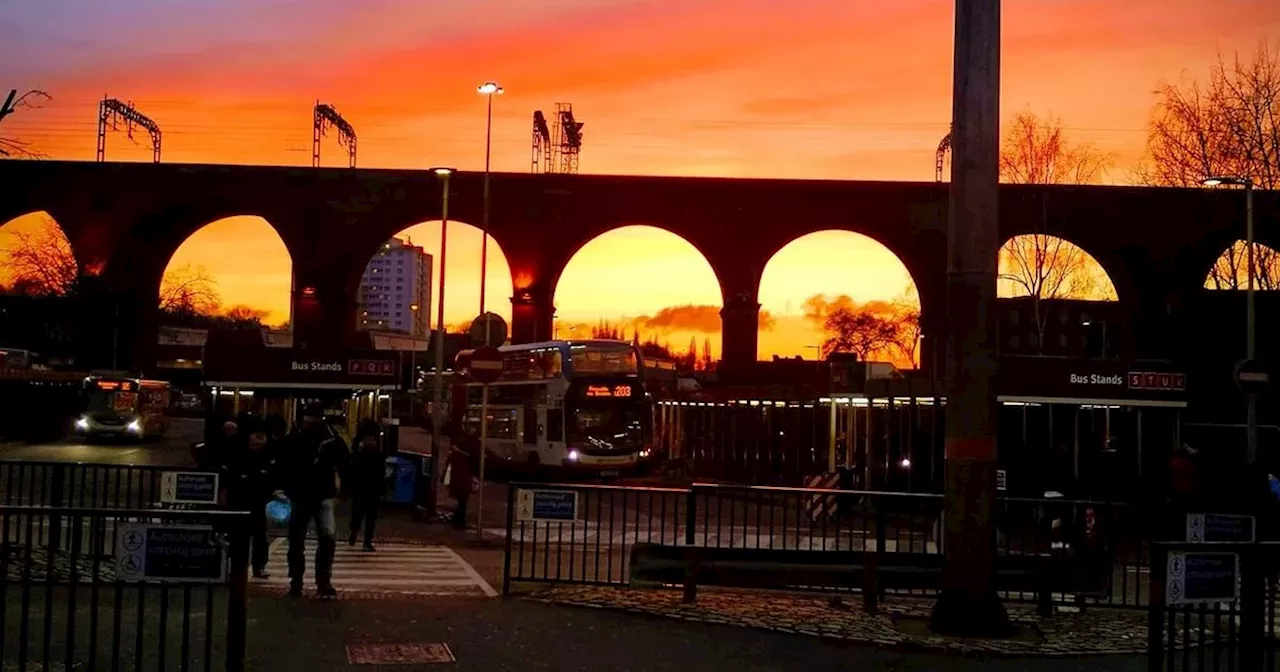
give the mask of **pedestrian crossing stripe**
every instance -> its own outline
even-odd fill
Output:
[[[332,585],[340,593],[394,593],[408,595],[469,595],[495,597],[497,593],[470,564],[447,546],[387,543],[379,544],[375,552],[365,552],[359,547],[338,543],[333,564]],[[271,543],[267,568],[272,577],[264,582],[270,586],[287,588],[290,582],[287,563],[288,543],[287,539],[276,539]],[[306,571],[303,581],[314,584],[314,560],[317,544],[313,538],[305,541]]]

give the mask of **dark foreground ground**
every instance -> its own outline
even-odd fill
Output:
[[[462,670],[978,670],[1054,672],[1145,669],[1145,660],[1137,657],[1060,660],[961,659],[921,653],[904,654],[866,646],[838,645],[808,637],[540,604],[517,600],[448,599],[417,602],[319,602],[307,599],[291,602],[284,598],[260,598],[251,603],[249,670],[360,670],[364,669],[439,670],[442,665],[400,665],[390,668],[348,664],[347,645],[374,642],[405,644],[444,643],[457,659],[447,667]]]

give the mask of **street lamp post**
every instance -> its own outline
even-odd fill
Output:
[[[491,172],[490,168],[493,97],[504,93],[504,89],[495,82],[490,81],[483,84],[477,88],[478,93],[487,96],[487,114],[485,156],[485,167],[483,181],[481,272],[480,289],[480,315],[485,315],[486,299],[487,243],[490,218],[490,184]],[[485,319],[485,334],[486,346],[489,339],[490,321]]]
[[[432,421],[432,482],[431,490],[433,498],[428,507],[429,512],[435,514],[435,485],[438,481],[439,473],[441,440],[443,419],[442,407],[443,401],[443,378],[445,334],[444,315],[448,212],[450,178],[454,171],[452,168],[439,167],[432,170],[441,179],[442,189],[441,233],[440,245],[439,278],[437,290],[438,302],[435,347],[435,366],[433,386]]]
[[[1254,180],[1250,177],[1237,177],[1218,176],[1207,178],[1203,183],[1207,186],[1234,185],[1243,187],[1245,192],[1246,210],[1246,360],[1253,360],[1256,354],[1255,345],[1255,261],[1253,200]],[[1246,462],[1251,466],[1256,463],[1257,449],[1257,400],[1255,391],[1246,391],[1247,412],[1246,425],[1247,438],[1246,449]]]
[[[485,158],[485,167],[483,180],[482,237],[479,312],[480,319],[484,320],[484,338],[486,347],[491,345],[491,321],[485,315],[487,263],[487,246],[490,212],[490,175],[492,115],[493,96],[503,94],[504,89],[495,82],[489,81],[478,87],[477,92],[487,96],[487,112]],[[477,535],[483,538],[483,503],[485,476],[485,463],[487,434],[488,384],[482,386],[479,488],[477,495]]]

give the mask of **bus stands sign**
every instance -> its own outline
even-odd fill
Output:
[[[1140,402],[1184,402],[1187,391],[1188,381],[1185,373],[1173,370],[1159,370],[1161,366],[1173,367],[1169,364],[1154,362],[1136,362],[1131,364],[1119,361],[1082,361],[1020,356],[1007,356],[1001,359],[1002,366],[995,382],[997,394],[1005,400],[1028,399],[1098,399]]]

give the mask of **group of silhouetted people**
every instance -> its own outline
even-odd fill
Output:
[[[317,597],[337,597],[331,581],[336,544],[335,507],[340,490],[353,500],[349,544],[354,545],[363,531],[363,550],[374,552],[373,540],[379,505],[386,489],[385,458],[381,448],[381,427],[371,419],[360,422],[354,442],[354,455],[341,436],[325,422],[323,406],[316,404],[307,406],[295,431],[286,434],[284,423],[245,414],[233,419],[215,419],[210,423],[215,431],[197,457],[202,466],[219,470],[225,504],[229,509],[249,511],[251,515],[248,539],[253,577],[268,579],[267,505],[273,500],[288,501],[291,507],[288,523],[288,565],[291,596],[302,596],[307,532],[314,521],[317,533],[314,570]]]

